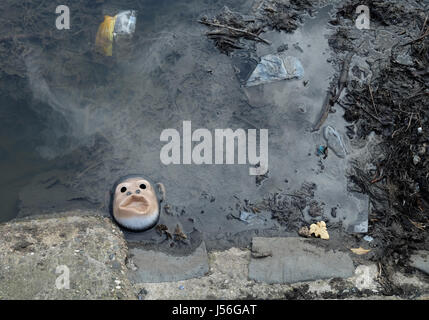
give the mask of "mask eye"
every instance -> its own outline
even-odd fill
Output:
[[[123,193],[127,191],[127,188],[126,187],[122,187],[120,191],[122,192],[120,193]]]
[[[146,185],[145,184],[141,184],[140,187],[142,189],[146,189]]]

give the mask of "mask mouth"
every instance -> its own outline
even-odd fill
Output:
[[[132,195],[123,200],[119,207],[119,209],[129,211],[131,211],[137,214],[146,214],[148,213],[149,203],[147,199],[143,196],[137,195]]]

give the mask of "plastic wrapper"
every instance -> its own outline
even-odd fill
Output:
[[[107,56],[112,56],[113,39],[113,35],[115,24],[116,17],[106,16],[105,15],[104,20],[100,25],[96,37],[96,51]]]
[[[270,54],[262,57],[260,62],[252,73],[247,81],[246,86],[249,87],[269,83],[276,81],[291,79],[296,78],[302,78],[304,74],[304,69],[301,63],[297,58],[287,55],[283,53],[277,54]]]
[[[122,11],[113,17],[106,15],[104,17],[104,21],[100,25],[96,37],[96,51],[106,56],[112,56],[113,52],[113,45],[114,41],[122,37],[128,37],[132,36],[135,31],[136,24],[137,18],[136,19],[137,13],[135,10],[128,10],[126,11]]]

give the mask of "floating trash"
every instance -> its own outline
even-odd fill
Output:
[[[315,224],[312,224],[310,227],[310,231],[309,229],[310,234],[314,234],[315,236],[325,240],[329,240],[329,235],[327,229],[326,224],[324,221],[320,221]]]
[[[249,223],[250,223],[257,218],[257,216],[256,214],[244,211],[242,211],[241,210],[239,219],[244,222]]]
[[[366,235],[367,236],[363,237],[364,240],[368,242],[371,242],[375,239],[373,237]]]
[[[256,86],[262,84],[270,83],[276,81],[292,79],[296,78],[301,79],[304,75],[304,69],[301,63],[297,58],[287,55],[283,53],[277,54],[270,54],[262,57],[260,62],[252,73],[247,81],[246,85],[247,87]]]
[[[318,146],[317,150],[317,154],[318,156],[323,155],[325,155],[327,150],[327,147],[322,145]]]
[[[372,250],[370,249],[365,249],[361,247],[357,248],[351,248],[350,250],[354,253],[358,255],[363,255],[368,253]]]
[[[328,146],[338,157],[343,158],[347,155],[347,152],[341,137],[339,133],[333,128],[331,126],[327,126],[324,131],[324,138],[326,139]]]
[[[123,11],[116,15],[116,19],[114,31],[114,37],[125,36],[131,35],[135,32],[136,22],[136,11],[132,10],[126,10],[128,11]]]
[[[112,17],[105,15],[103,23],[100,24],[96,37],[96,51],[107,56],[112,56],[113,38],[113,34],[115,23],[116,17]]]
[[[135,31],[136,19],[136,11],[132,10],[127,10],[119,13],[113,17],[109,16],[108,15],[104,16],[104,21],[100,25],[96,37],[96,51],[106,56],[112,56],[113,46],[114,40],[123,36],[128,36],[132,35]]]

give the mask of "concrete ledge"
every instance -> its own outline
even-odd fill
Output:
[[[125,260],[127,255],[127,246],[121,231],[107,218],[88,213],[88,217],[83,212],[69,212],[58,217],[43,217],[30,220],[16,221],[0,225],[0,299],[135,299],[136,295],[131,284],[126,276]],[[69,287],[67,290],[65,277],[67,273],[65,266],[69,272]]]
[[[325,299],[407,299],[407,296],[385,296],[382,291],[382,287],[378,282],[379,271],[375,264],[363,265],[358,265],[352,277],[345,279],[336,278],[287,284],[269,284],[248,279],[248,268],[251,257],[251,250],[232,248],[226,251],[214,251],[209,253],[209,273],[204,277],[174,282],[150,283],[140,283],[136,285],[140,299],[182,299],[186,300],[205,299],[235,299],[239,300],[246,299],[304,299],[308,300]],[[412,297],[418,296],[418,299],[427,299],[428,285],[425,279],[399,277],[394,281],[398,288],[411,288]]]
[[[341,252],[327,251],[310,243],[308,239],[298,238],[253,238],[252,245],[252,257],[249,266],[249,278],[253,280],[269,283],[292,283],[297,282],[331,278],[347,278],[352,276],[354,272],[354,265],[349,255]]]
[[[203,276],[209,271],[208,258],[204,242],[202,242],[200,246],[191,254],[187,256],[173,256],[160,252],[149,250],[145,250],[137,248],[130,249],[130,254],[135,270],[130,271],[129,278],[135,283],[139,283],[164,282],[184,280]]]

